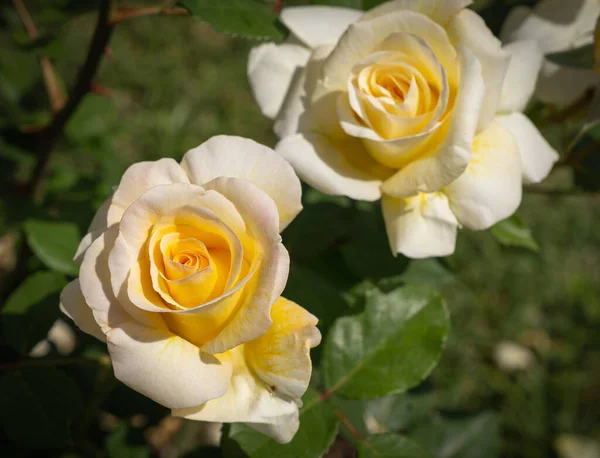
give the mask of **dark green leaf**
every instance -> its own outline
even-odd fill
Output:
[[[365,311],[357,316],[339,318],[330,330],[325,342],[322,368],[327,389],[353,399],[373,398],[403,392],[421,382],[435,366],[441,354],[449,328],[449,316],[444,302],[440,295],[428,287],[411,285],[400,288],[388,294],[373,290],[368,296]]]
[[[277,17],[271,10],[269,6],[255,0],[229,0],[222,2],[211,0],[180,0],[180,4],[187,9],[194,15],[199,17],[221,32],[252,38],[280,40],[283,35],[277,24]]]
[[[560,66],[583,69],[592,69],[594,66],[594,44],[589,44],[578,48],[546,55],[549,60]]]
[[[465,419],[445,419],[439,416],[434,417],[431,421],[427,422],[409,434],[411,438],[431,450],[440,458],[495,458],[499,456],[500,448],[500,434],[498,417],[491,413],[484,413]]]
[[[14,441],[19,443],[29,448],[43,448],[59,446],[65,442],[68,437],[68,430],[70,423],[82,411],[82,400],[77,387],[73,381],[60,370],[49,368],[30,368],[7,373],[0,378],[0,422],[5,434]]]
[[[393,433],[384,433],[386,434],[375,435],[368,438],[360,443],[358,449],[358,458],[435,458],[434,456],[414,442],[407,438]]]
[[[517,214],[515,214],[507,219],[498,223],[490,229],[491,233],[502,245],[514,247],[526,248],[533,251],[538,251],[539,247],[536,241],[535,241],[529,228]]]
[[[4,339],[22,354],[28,354],[30,349],[38,342],[46,337],[48,331],[54,322],[60,315],[58,295],[66,283],[65,277],[57,272],[43,271],[35,273],[26,279],[9,297],[1,313]]]
[[[48,267],[54,270],[73,276],[77,276],[79,269],[78,265],[74,263],[73,258],[81,238],[77,226],[71,223],[67,222],[36,220],[29,220],[25,222],[24,227],[28,244],[37,257]]]
[[[120,423],[118,427],[107,437],[105,445],[109,458],[146,458],[150,457],[150,447],[146,444],[132,444],[128,437],[129,429],[126,423]]]
[[[366,2],[370,0],[313,0],[312,3],[317,5],[321,5],[336,6],[349,8],[361,10],[363,9],[363,1]]]
[[[320,395],[310,388],[303,398],[303,406],[300,412],[300,428],[290,443],[286,444],[278,444],[272,439],[257,432],[242,424],[235,424],[231,426],[229,437],[237,442],[244,452],[251,458],[317,458],[322,456],[328,449],[335,438],[339,425],[338,420],[332,408],[321,400]]]
[[[406,393],[404,394],[380,398],[368,401],[364,414],[366,420],[369,424],[372,430],[381,431],[392,431],[407,430],[430,416],[434,406],[434,397],[430,394],[426,394]]]

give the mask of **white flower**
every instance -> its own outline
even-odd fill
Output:
[[[321,341],[316,318],[296,304],[280,296],[288,278],[289,256],[281,241],[280,232],[301,210],[301,185],[292,168],[272,150],[245,138],[218,136],[186,153],[181,164],[171,159],[133,164],[124,174],[118,187],[98,212],[76,256],[82,260],[79,278],[68,285],[61,294],[61,308],[84,331],[106,342],[116,377],[127,385],[172,410],[173,415],[197,420],[221,422],[244,422],[284,443],[291,440],[298,427],[298,405],[312,375],[309,349]]]
[[[288,42],[280,45],[264,44],[251,51],[247,72],[256,98],[264,114],[275,119],[275,131],[281,139],[275,149],[291,163],[304,181],[324,192],[367,201],[381,200],[392,252],[416,258],[448,255],[454,251],[457,227],[482,230],[511,215],[521,203],[522,179],[536,183],[547,175],[558,156],[533,125],[521,112],[532,95],[543,56],[534,41],[518,42],[503,48],[477,14],[465,8],[470,0],[394,0],[366,12],[330,7],[299,7],[283,9],[280,20],[292,31]]]
[[[504,43],[520,40],[535,40],[545,55],[575,49],[593,43],[593,34],[600,10],[600,0],[542,0],[533,8],[519,6],[512,9],[503,26],[501,36]],[[541,102],[563,105],[571,104],[584,95],[585,91],[597,85],[600,79],[594,70],[564,67],[545,59],[538,82],[535,95]]]

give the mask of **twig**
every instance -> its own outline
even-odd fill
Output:
[[[358,441],[363,441],[364,439],[360,433],[358,431],[343,414],[339,409],[335,409],[335,413],[338,418],[342,423],[349,431],[354,438]]]
[[[65,95],[59,82],[59,79],[53,67],[51,61],[45,56],[41,56],[40,61],[44,82],[53,112],[57,112],[61,110],[65,103]],[[38,31],[29,13],[22,0],[12,0],[18,14],[26,29],[28,36],[33,39],[37,37]]]
[[[54,148],[66,124],[75,111],[82,99],[90,90],[101,59],[114,27],[109,22],[110,0],[101,0],[97,23],[87,56],[86,60],[78,75],[75,85],[63,109],[56,114],[50,125],[41,132],[38,145],[38,161],[28,186],[28,193],[36,198],[40,198],[40,186],[43,179]]]
[[[126,20],[137,17],[161,15],[175,15],[180,16],[190,14],[185,8],[173,8],[155,7],[139,8],[123,7],[118,9],[110,20],[110,24],[113,25]]]

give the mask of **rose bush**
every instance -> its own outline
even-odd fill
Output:
[[[293,7],[282,10],[281,20],[290,30],[290,38],[283,44],[266,43],[252,50],[248,64],[248,75],[255,97],[264,114],[275,119],[274,130],[281,139],[275,149],[292,164],[301,178],[321,191],[367,201],[381,200],[391,251],[415,258],[448,255],[454,251],[457,228],[484,229],[513,214],[520,204],[523,180],[536,183],[547,176],[558,156],[527,117],[521,114],[532,94],[543,56],[535,41],[520,41],[503,48],[476,12],[466,9],[470,0],[394,0],[366,12],[330,7]]]
[[[535,40],[545,54],[567,51],[593,43],[595,26],[600,10],[600,0],[542,0],[534,8],[519,6],[512,9],[503,26],[500,37],[505,43],[520,40]],[[558,65],[546,59],[540,73],[535,95],[542,102],[562,105],[571,104],[581,97],[585,91],[595,86],[598,82],[598,74],[592,69],[573,68]]]
[[[219,136],[186,153],[180,165],[171,159],[134,164],[126,171],[113,195],[100,208],[78,250],[77,259],[81,260],[80,278],[69,284],[61,295],[61,308],[82,330],[106,342],[117,379],[172,410],[173,415],[205,421],[245,422],[283,442],[289,441],[298,427],[298,401],[307,388],[311,373],[310,349],[321,341],[316,318],[296,304],[281,297],[288,276],[289,258],[279,233],[301,210],[301,185],[292,168],[272,150],[245,138]]]

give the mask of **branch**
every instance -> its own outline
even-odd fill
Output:
[[[189,13],[186,9],[182,8],[149,7],[143,8],[122,7],[118,9],[110,20],[110,24],[113,25],[135,17],[163,15],[178,15],[176,16],[188,15]]]
[[[59,79],[48,57],[42,56],[40,60],[44,82],[49,98],[53,112],[57,112],[61,110],[65,103],[65,95],[59,82]],[[28,36],[33,39],[38,36],[38,31],[29,13],[22,0],[12,0],[18,14],[26,29]]]
[[[67,102],[63,109],[57,113],[50,124],[41,132],[38,147],[38,160],[28,187],[29,194],[35,197],[39,197],[41,183],[43,179],[53,150],[66,124],[77,108],[82,99],[90,90],[101,59],[114,27],[109,22],[110,0],[102,0],[100,6],[96,28],[93,35],[86,60],[77,77],[76,83],[71,92]]]

